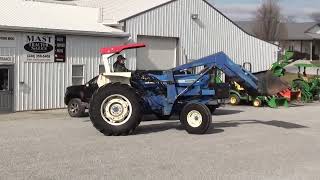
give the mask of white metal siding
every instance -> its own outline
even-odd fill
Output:
[[[269,69],[272,63],[276,61],[277,55],[278,47],[274,45],[258,39],[247,34],[240,29],[229,20],[205,2],[200,0],[178,0],[131,18],[125,21],[126,31],[131,33],[133,40],[137,40],[138,35],[160,36],[167,37],[175,37],[179,38],[179,63],[182,64],[186,62],[186,55],[188,59],[197,59],[220,51],[224,51],[229,56],[238,64],[242,64],[245,62],[251,62],[253,66],[253,71],[259,71]],[[199,14],[199,19],[194,21],[191,17],[192,14]]]
[[[17,41],[17,48],[0,48],[0,55],[8,55],[14,57],[15,73],[15,97],[14,95],[15,103],[15,111],[36,110],[47,109],[64,108],[64,97],[65,89],[72,84],[72,64],[79,64],[84,65],[84,80],[87,81],[99,74],[99,64],[102,64],[100,57],[99,50],[102,47],[122,44],[127,40],[120,38],[111,38],[67,35],[66,59],[66,63],[54,63],[46,62],[38,63],[24,62],[23,49],[24,42],[23,33],[15,33]]]

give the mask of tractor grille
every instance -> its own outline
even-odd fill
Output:
[[[217,83],[219,84],[214,84],[213,87],[215,91],[215,99],[222,99],[229,98],[230,85],[227,83]]]

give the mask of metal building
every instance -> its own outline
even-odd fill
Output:
[[[104,24],[115,26],[122,26],[123,30],[131,34],[132,41],[137,42],[144,42],[148,44],[148,48],[137,50],[132,57],[139,60],[132,64],[138,69],[161,69],[168,68],[221,51],[223,51],[239,64],[246,62],[252,63],[253,71],[260,71],[269,69],[272,63],[276,61],[278,52],[278,46],[261,40],[248,34],[227,17],[205,0],[116,0],[79,0],[72,3],[82,6],[100,7],[103,21]]]
[[[61,108],[65,107],[63,101],[63,96],[66,86],[83,83],[99,73],[99,68],[101,64],[98,49],[103,46],[121,44],[128,42],[143,42],[147,44],[147,48],[130,51],[127,55],[129,69],[158,70],[166,69],[221,51],[226,52],[236,63],[241,64],[248,62],[252,63],[253,71],[260,71],[268,69],[277,57],[278,47],[249,35],[205,0],[77,0],[62,4],[55,4],[59,1],[49,0],[5,0],[0,7],[0,86],[0,111],[17,111]]]
[[[33,2],[27,2],[20,0],[9,0],[2,3],[0,7],[0,112],[5,112],[48,109],[61,108],[65,107],[63,99],[66,87],[75,84],[82,84],[99,74],[103,66],[99,54],[99,47],[121,44],[128,40],[128,34],[118,29],[112,28],[99,23],[99,9],[64,5]]]

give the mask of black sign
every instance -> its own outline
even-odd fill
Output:
[[[24,47],[24,49],[30,52],[35,53],[47,53],[52,51],[53,50],[53,46],[50,44],[42,42],[33,42],[26,44]]]
[[[65,62],[66,58],[66,36],[62,35],[56,35],[55,38],[55,47],[54,62]]]

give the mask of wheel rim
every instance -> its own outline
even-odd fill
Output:
[[[194,128],[195,128],[199,127],[202,123],[202,116],[200,112],[195,110],[193,110],[189,112],[187,116],[187,121],[190,126]]]
[[[236,97],[231,97],[230,100],[231,104],[236,104],[237,102],[237,101]]]
[[[101,106],[101,110],[100,108],[101,115],[106,122],[112,125],[117,126],[124,124],[129,120],[132,114],[132,106],[130,101],[125,97],[121,95],[117,94],[109,96],[102,102]]]
[[[255,107],[259,107],[260,105],[260,101],[259,100],[255,100],[253,104],[254,104]]]
[[[79,110],[79,105],[76,103],[72,103],[70,106],[69,110],[72,114],[76,114]]]

